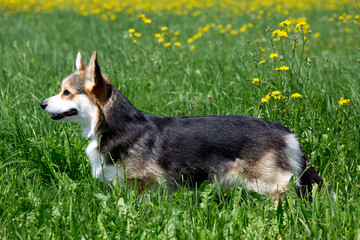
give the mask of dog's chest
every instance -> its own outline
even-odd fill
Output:
[[[100,153],[99,150],[99,145],[98,136],[92,136],[90,142],[85,151],[90,161],[92,169],[92,173],[93,177],[107,184],[109,184],[113,182],[115,178],[117,175],[120,182],[123,181],[123,173],[122,168],[118,168],[117,165],[113,164],[105,164],[103,158]]]

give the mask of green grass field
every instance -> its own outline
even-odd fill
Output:
[[[358,10],[350,4],[338,10],[314,9],[269,16],[252,13],[235,15],[221,14],[208,9],[188,15],[146,12],[146,19],[125,12],[115,13],[116,19],[108,20],[100,14],[84,16],[69,10],[30,14],[26,12],[9,13],[0,12],[0,142],[0,239],[7,239],[215,239],[360,239],[360,138],[359,134],[360,112],[360,88],[359,53],[360,34]],[[79,50],[87,61],[94,50],[98,51],[99,64],[112,82],[137,108],[147,113],[169,116],[187,116],[233,114],[249,115],[272,121],[280,121],[295,133],[315,168],[337,195],[334,201],[326,190],[313,191],[313,202],[297,196],[293,187],[286,198],[277,208],[271,198],[236,188],[229,192],[218,192],[213,185],[205,183],[195,189],[183,188],[168,197],[163,188],[145,198],[136,195],[129,186],[120,185],[106,186],[92,178],[90,164],[84,152],[88,140],[82,137],[80,127],[69,123],[53,121],[39,106],[40,102],[60,91],[57,83],[75,70],[75,58]],[[271,34],[277,29],[283,30],[288,34],[287,38]],[[279,26],[280,22],[291,18],[289,29]],[[289,70],[274,70],[286,65]],[[293,31],[297,24],[301,25],[298,32]],[[293,93],[298,93],[303,97],[293,98]],[[278,57],[270,59],[272,53],[277,53]],[[151,24],[144,21],[151,18]]]

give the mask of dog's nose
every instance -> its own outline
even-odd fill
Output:
[[[47,101],[43,101],[43,103],[42,101],[40,105],[42,109],[45,109],[46,108],[48,104],[47,105]]]

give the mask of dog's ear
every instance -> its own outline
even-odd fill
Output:
[[[96,99],[99,103],[104,102],[106,96],[107,84],[107,80],[102,76],[101,72],[100,67],[97,61],[97,54],[95,50],[92,55],[86,70],[87,74],[87,75],[84,86],[85,86],[85,91],[90,95],[94,95]]]
[[[76,65],[77,71],[85,70],[85,66],[86,68],[85,62],[84,62],[80,53],[81,52],[78,52],[76,60]]]

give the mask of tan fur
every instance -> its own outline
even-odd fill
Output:
[[[226,188],[230,188],[236,184],[239,184],[246,189],[255,191],[262,194],[268,194],[272,196],[275,200],[275,202],[278,202],[279,197],[284,195],[285,191],[288,190],[288,183],[290,178],[293,174],[290,172],[285,172],[279,168],[276,164],[277,161],[275,152],[268,152],[254,165],[251,164],[251,161],[246,161],[241,159],[237,159],[230,165],[228,170],[224,173],[216,176],[221,186]]]

